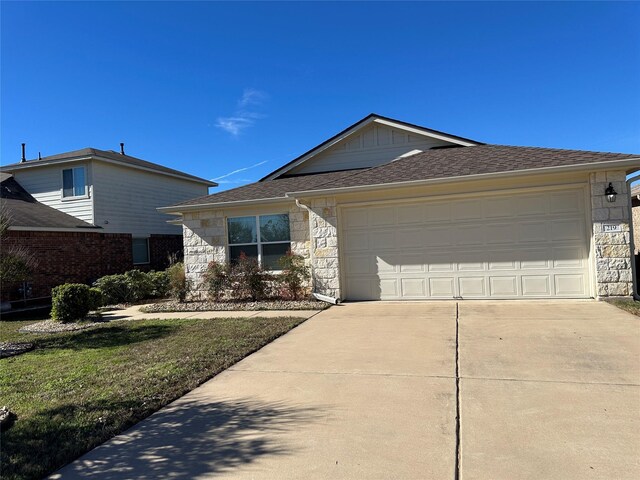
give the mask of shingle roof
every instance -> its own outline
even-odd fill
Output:
[[[40,165],[58,161],[76,158],[99,156],[126,165],[144,168],[167,174],[174,175],[200,182],[205,182],[212,186],[217,186],[215,182],[192,175],[151,162],[127,155],[121,154],[112,150],[103,150],[91,148],[82,149],[26,161],[7,165],[0,167],[4,170],[10,171],[36,165]]]
[[[433,149],[365,170],[349,177],[338,180],[326,188],[335,188],[404,182],[416,180],[424,180],[518,171],[540,168],[581,165],[634,158],[640,156],[631,154],[607,153],[534,147],[521,147],[497,145],[478,145],[478,146],[441,149]]]
[[[237,188],[187,201],[176,206],[186,206],[263,199],[284,199],[286,193],[348,187],[398,183],[407,181],[424,180],[519,171],[539,168],[584,165],[595,163],[640,158],[640,155],[543,148],[537,147],[520,147],[496,145],[480,145],[468,147],[460,147],[430,150],[375,167],[363,169],[285,177],[272,180],[264,180]]]
[[[313,189],[320,185],[337,181],[344,177],[352,175],[360,170],[347,170],[343,171],[284,177],[275,180],[261,181],[233,189],[210,195],[200,197],[177,204],[181,206],[190,205],[197,205],[209,203],[218,203],[251,200],[266,199],[284,199],[287,192],[300,189]]]
[[[9,217],[10,226],[19,227],[58,228],[73,228],[84,229],[99,228],[85,222],[51,207],[44,205],[36,200],[10,175],[3,173],[0,177],[0,195],[2,208]]]

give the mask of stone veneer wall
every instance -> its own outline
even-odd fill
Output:
[[[592,218],[596,267],[596,285],[598,297],[617,296],[625,296],[632,295],[633,291],[629,226],[630,221],[629,202],[629,195],[626,182],[626,175],[624,171],[607,171],[607,172],[590,173]],[[610,181],[618,194],[615,202],[607,202],[604,192]],[[620,225],[622,231],[618,233],[603,233],[603,224]]]
[[[224,264],[227,260],[227,239],[225,219],[225,212],[221,210],[206,211],[185,213],[183,219],[184,259],[186,274],[193,287],[190,297],[192,299],[205,299],[207,294],[206,289],[202,284],[202,274],[206,271],[208,263],[214,260]],[[290,223],[291,249],[293,253],[301,255],[309,262],[310,254],[309,227],[309,213],[294,204],[288,207]],[[252,215],[243,212],[237,216]],[[230,217],[236,215],[227,211]]]
[[[310,228],[313,247],[312,256],[312,279],[316,292],[340,299],[340,283],[337,216],[336,200],[333,196],[319,199],[313,199],[310,206],[312,213],[310,220]]]

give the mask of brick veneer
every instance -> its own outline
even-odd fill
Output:
[[[38,265],[30,281],[32,285],[32,297],[45,297],[49,295],[52,287],[69,282],[89,283],[104,275],[124,272],[132,267],[132,247],[130,234],[122,234],[87,232],[52,232],[30,231],[10,231],[2,238],[2,248],[12,245],[22,245],[35,254]],[[20,299],[16,285],[2,285],[2,300]]]

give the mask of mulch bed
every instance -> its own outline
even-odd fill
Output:
[[[234,302],[224,301],[220,302],[202,301],[187,302],[183,303],[173,301],[153,304],[141,308],[140,311],[146,313],[179,312],[230,311],[289,310],[323,310],[329,307],[331,304],[315,300],[307,300],[277,300]]]
[[[75,331],[82,330],[105,323],[105,321],[100,319],[100,317],[96,316],[92,317],[90,316],[88,321],[64,323],[51,319],[28,325],[19,329],[19,332],[30,333],[55,333]]]

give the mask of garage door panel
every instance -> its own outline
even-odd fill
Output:
[[[460,296],[465,297],[485,297],[486,295],[485,283],[486,281],[485,277],[459,277],[458,280]]]
[[[454,277],[434,277],[428,279],[430,297],[437,298],[451,298],[455,296],[454,283]]]
[[[555,275],[555,282],[556,295],[564,296],[581,295],[586,294],[583,275],[576,274],[567,274],[565,275]]]
[[[522,292],[524,296],[548,296],[551,294],[550,281],[549,275],[522,275]]]
[[[493,276],[489,278],[490,296],[495,297],[516,297],[518,294],[518,278],[515,276]]]
[[[406,298],[423,298],[427,295],[426,286],[426,278],[402,278],[401,280],[402,296]]]
[[[347,297],[355,299],[483,298],[586,297],[590,294],[589,269],[589,244],[586,226],[584,190],[570,189],[562,192],[531,193],[458,200],[387,205],[378,207],[347,208],[342,211],[343,244],[341,250],[344,259]]]

